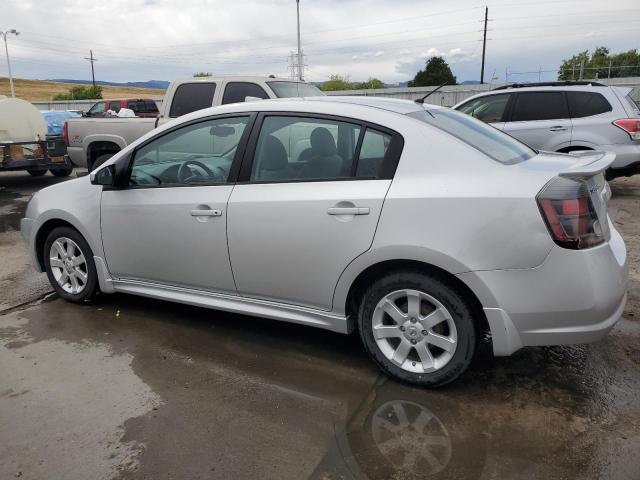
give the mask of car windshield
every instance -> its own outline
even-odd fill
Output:
[[[323,92],[313,85],[307,83],[291,81],[270,81],[272,82],[267,82],[278,98],[306,97],[317,96],[324,96]]]
[[[498,162],[508,165],[517,163],[527,160],[535,155],[536,151],[510,136],[491,126],[460,112],[444,108],[440,109],[425,110],[409,113],[408,116],[418,119],[452,135],[470,145]]]

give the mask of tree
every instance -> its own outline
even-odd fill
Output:
[[[318,88],[324,91],[331,91],[348,90],[352,89],[352,85],[349,81],[349,77],[336,74],[332,74],[334,75],[330,75],[329,80],[322,83]]]
[[[385,88],[384,83],[380,80],[376,78],[369,77],[368,81],[351,84],[353,89],[378,89]]]
[[[456,79],[447,63],[442,57],[434,56],[427,61],[425,69],[418,72],[414,78],[414,80],[409,82],[408,86],[412,87],[425,86],[437,86],[446,82],[449,85],[456,85]]]
[[[212,75],[212,73],[210,72],[197,72],[193,74],[193,77],[211,77]]]
[[[588,79],[640,76],[640,52],[634,49],[616,54],[611,54],[607,47],[600,46],[595,48],[592,54],[587,51],[580,52],[570,58],[563,61],[558,72],[558,80],[578,80],[582,63],[584,62],[583,78]]]
[[[90,85],[91,86],[77,86],[70,88],[69,93],[63,94],[65,93],[54,96],[53,100],[71,100],[94,99],[102,99],[102,87],[98,86],[94,87]]]

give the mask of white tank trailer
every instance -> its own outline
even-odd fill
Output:
[[[73,168],[70,162],[66,157],[66,148],[62,136],[53,136],[47,135],[47,127],[45,119],[41,112],[32,104],[24,100],[0,95],[0,171],[26,171],[33,176],[42,176],[49,170],[53,174],[60,177],[67,176],[72,172]]]

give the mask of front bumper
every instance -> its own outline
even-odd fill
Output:
[[[43,271],[37,258],[35,250],[33,247],[33,243],[32,238],[34,234],[34,230],[35,220],[31,218],[26,217],[21,219],[20,224],[20,228],[22,236],[24,240],[27,244],[30,251],[32,264],[36,271],[41,272]]]
[[[606,335],[623,313],[626,297],[628,270],[626,250],[623,240],[617,231],[611,226],[611,240],[603,245],[585,250],[570,250],[555,246],[543,264],[535,268],[520,270],[500,270],[464,273],[459,276],[477,295],[484,308],[490,326],[495,355],[509,355],[524,346],[561,345],[593,342]]]

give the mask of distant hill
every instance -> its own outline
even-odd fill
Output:
[[[17,97],[29,101],[37,101],[50,100],[56,95],[62,93],[68,93],[69,89],[78,84],[78,82],[70,83],[57,82],[41,80],[19,79],[14,79],[14,83]],[[103,91],[103,98],[107,99],[128,98],[162,98],[165,92],[165,88],[143,88],[125,85],[102,85]],[[0,77],[0,95],[10,95],[9,80],[5,77]]]
[[[112,86],[132,88],[144,88],[163,89],[167,89],[170,83],[169,81],[153,80],[142,82],[118,82],[96,81],[96,85],[107,86]],[[77,84],[92,84],[91,80],[58,79],[57,79],[50,79],[46,81],[55,82]]]

